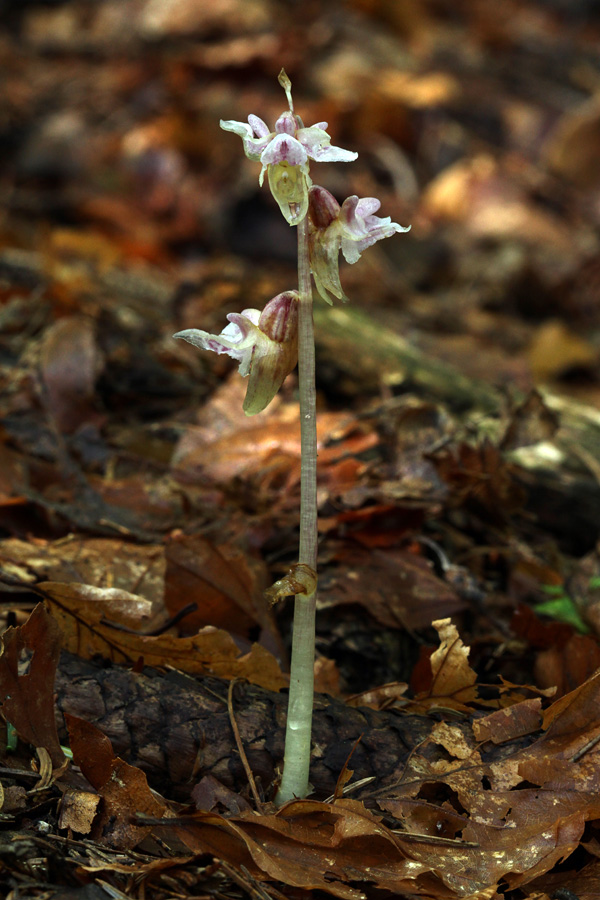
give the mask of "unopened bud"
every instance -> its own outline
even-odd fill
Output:
[[[261,313],[258,325],[259,329],[272,340],[278,343],[283,343],[295,339],[297,334],[298,312],[298,302],[299,296],[296,291],[287,291],[278,295],[268,302]]]
[[[290,111],[293,112],[293,103],[291,91],[292,87],[291,81],[288,76],[283,67],[280,72],[278,77],[278,81],[280,85],[284,90],[286,94],[288,100],[289,106]]]
[[[340,206],[331,193],[319,185],[313,185],[309,191],[309,213],[313,226],[318,229],[326,229],[333,221],[337,219],[340,211]]]

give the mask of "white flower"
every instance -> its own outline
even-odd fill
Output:
[[[373,214],[380,208],[380,201],[375,198],[359,198],[355,195],[347,198],[341,206],[327,190],[319,186],[312,186],[309,191],[309,243],[311,268],[316,287],[321,297],[331,304],[330,294],[344,301],[348,300],[340,284],[339,271],[339,253],[341,249],[346,261],[351,264],[357,262],[363,251],[378,241],[394,234],[410,230],[410,226],[404,227],[392,222],[390,217],[379,217]]]
[[[280,388],[285,378],[297,364],[297,341],[298,295],[296,291],[289,291],[278,295],[268,302],[262,312],[256,309],[246,309],[239,313],[231,313],[226,316],[229,323],[218,336],[196,329],[187,329],[174,335],[202,349],[211,350],[219,354],[226,354],[239,361],[239,371],[242,376],[250,376],[243,406],[246,415],[254,415],[264,410]]]
[[[248,116],[248,123],[221,120],[220,127],[242,137],[245,155],[250,159],[260,161],[262,165],[259,182],[262,186],[266,170],[272,193],[288,223],[294,225],[303,220],[306,214],[308,205],[308,190],[311,184],[309,173],[309,159],[319,162],[353,162],[359,154],[331,146],[331,137],[327,132],[328,122],[321,122],[305,128],[300,117],[294,114],[291,93],[291,84],[283,72],[279,79],[288,97],[289,109],[279,117],[272,133],[263,120],[253,115]]]

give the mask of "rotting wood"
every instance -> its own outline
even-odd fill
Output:
[[[60,731],[65,732],[61,713],[70,713],[94,723],[110,738],[115,753],[145,771],[153,788],[186,801],[194,784],[204,775],[211,774],[228,787],[240,792],[247,787],[247,777],[236,749],[227,707],[228,682],[209,676],[197,680],[176,671],[145,670],[141,675],[119,666],[100,667],[63,652],[56,677],[57,710]],[[397,710],[377,711],[367,708],[354,709],[327,695],[315,696],[311,779],[317,798],[333,793],[338,777],[357,738],[361,738],[353,752],[350,766],[355,780],[373,775],[378,788],[401,781],[409,753],[429,737],[437,717],[407,714]],[[233,707],[252,773],[266,791],[271,784],[282,759],[287,696],[239,682],[233,690]],[[470,722],[466,719],[461,726],[470,731]]]

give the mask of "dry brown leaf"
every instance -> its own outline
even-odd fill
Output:
[[[542,324],[535,333],[529,348],[529,361],[534,377],[539,381],[545,381],[558,377],[571,369],[580,368],[590,369],[596,367],[598,360],[598,353],[592,342],[587,340],[572,332],[564,323],[557,320],[551,320]]]
[[[598,159],[600,151],[600,104],[597,94],[574,110],[569,107],[556,126],[554,131],[549,137],[545,152],[549,164],[552,169],[582,188],[597,188],[600,178]]]
[[[208,812],[220,806],[232,814],[236,815],[243,811],[248,811],[252,808],[246,799],[221,783],[215,776],[208,774],[201,778],[199,782],[195,784],[191,792],[191,797],[197,809]]]
[[[527,396],[512,412],[507,427],[500,444],[502,450],[513,450],[535,444],[542,441],[549,441],[554,437],[559,426],[559,417],[545,403],[543,398],[537,390],[532,390]]]
[[[428,756],[427,745],[410,759],[403,783],[398,786],[398,798],[382,800],[379,805],[401,820],[406,831],[432,836],[448,834],[473,843],[436,847],[435,871],[447,886],[462,896],[484,891],[504,880],[512,887],[526,884],[571,854],[579,844],[586,821],[596,819],[600,812],[600,800],[596,787],[600,774],[600,749],[595,740],[600,734],[598,715],[600,677],[593,678],[581,689],[551,706],[548,731],[529,744],[521,738],[537,732],[540,720],[538,701],[528,701],[471,723],[436,723],[428,741],[442,745],[450,759]],[[482,762],[477,746],[481,740],[516,741],[516,749],[489,763]],[[432,857],[426,842],[411,842],[404,849],[422,862]],[[524,781],[540,787],[520,786]]]
[[[415,705],[411,705],[411,711],[426,711],[433,708],[453,709],[459,711],[470,711],[472,703],[478,699],[476,672],[469,666],[468,659],[470,649],[464,645],[455,625],[449,618],[435,621],[431,624],[437,630],[441,642],[430,658],[432,677],[431,685],[428,690],[420,693],[415,697]]]
[[[142,4],[136,18],[135,24],[145,38],[157,39],[187,35],[196,37],[213,33],[229,35],[233,34],[260,33],[268,30],[272,22],[272,12],[269,5],[261,0],[214,0],[209,4],[199,4],[193,0],[155,0]]]
[[[150,604],[142,598],[114,589],[97,589],[87,585],[44,582],[37,587],[45,598],[63,633],[65,649],[86,659],[90,659],[97,654],[117,663],[133,665],[142,660],[146,666],[172,666],[191,674],[212,674],[226,678],[244,678],[269,690],[277,691],[288,684],[274,656],[259,644],[254,644],[248,654],[242,655],[232,637],[224,631],[208,626],[192,637],[179,637],[169,634],[151,636],[122,630],[107,623],[122,624],[125,617],[129,627],[140,628],[143,620],[139,617]]]
[[[405,694],[408,689],[408,683],[392,682],[360,693],[347,698],[344,702],[353,707],[362,707],[366,706],[375,709],[385,709],[399,702],[401,703],[406,702]]]
[[[478,742],[490,741],[496,744],[504,743],[537,730],[541,727],[541,698],[537,697],[522,701],[504,709],[498,710],[482,718],[475,719],[472,726],[475,737]]]
[[[288,803],[275,815],[257,816],[254,812],[228,819],[209,813],[198,813],[176,828],[178,836],[195,852],[210,852],[236,866],[245,866],[253,876],[262,880],[269,878],[290,886],[323,891],[334,896],[354,900],[364,897],[359,885],[375,884],[394,893],[424,894],[431,896],[424,887],[433,887],[435,880],[429,877],[432,867],[431,862],[415,862],[399,848],[396,836],[381,823],[380,819],[356,801],[344,800],[331,804],[305,800]],[[438,881],[440,898],[452,896]]]
[[[87,791],[69,788],[63,795],[60,807],[59,827],[63,829],[70,829],[79,834],[90,834],[100,801],[100,795]]]
[[[600,896],[600,860],[596,857],[582,869],[566,873],[562,871],[544,876],[536,880],[534,887],[544,889],[548,893],[540,895],[541,900],[550,897],[556,900],[563,895],[565,884],[567,882],[569,893],[580,900],[598,900]],[[586,847],[597,856],[598,850],[597,845],[592,847],[595,842],[590,842]],[[531,894],[528,900],[537,900],[536,895]],[[572,899],[565,896],[565,900]]]
[[[433,858],[433,866],[443,883],[460,897],[473,895],[499,885],[502,878],[512,887],[527,883],[552,868],[554,864],[570,855],[577,848],[585,822],[584,809],[590,802],[582,796],[571,804],[568,797],[558,798],[551,793],[538,799],[535,791],[507,792],[503,795],[486,794],[487,817],[483,820],[465,816],[461,835],[463,839],[476,845],[471,847],[459,842],[451,846],[435,846],[435,855],[427,842],[410,842],[403,846],[417,860],[430,862]],[[598,814],[590,808],[591,816]]]
[[[326,573],[327,590],[322,599],[327,606],[354,604],[362,605],[378,622],[387,627],[415,629],[429,626],[433,619],[461,612],[465,607],[465,603],[450,585],[436,575],[430,563],[422,557],[404,550],[392,549],[365,549],[351,544],[342,545],[335,558],[340,568]]]
[[[49,753],[53,766],[58,767],[64,764],[65,758],[61,748],[54,716],[54,679],[61,646],[61,633],[57,624],[40,602],[35,608],[25,623],[17,628],[9,628],[2,637],[3,651],[0,657],[0,707],[5,720],[12,724],[21,738],[36,748],[43,748]]]
[[[274,635],[278,633],[273,616],[264,597],[264,591],[269,583],[268,571],[259,559],[250,557],[234,546],[224,543],[216,545],[200,535],[177,535],[166,544],[165,604],[169,613],[174,615],[187,604],[196,601],[198,609],[187,616],[183,624],[183,634],[192,634],[205,625],[212,625],[245,637],[257,623]]]
[[[600,666],[600,646],[597,639],[589,635],[571,634],[565,644],[553,646],[542,650],[538,653],[535,663],[536,682],[541,686],[555,686],[559,697],[569,692],[587,680]]]
[[[222,417],[216,422],[213,415],[226,395],[221,389],[211,408],[209,403],[202,413],[206,425],[188,429],[182,437],[174,454],[172,462],[176,476],[184,482],[194,481],[200,475],[217,483],[226,483],[237,477],[247,477],[253,474],[261,473],[268,461],[275,457],[284,462],[288,471],[297,467],[300,457],[300,430],[298,422],[298,407],[294,404],[282,404],[266,411],[258,422],[252,417],[240,422],[239,417],[230,422]],[[317,433],[320,451],[327,440],[343,431],[348,422],[348,416],[340,413],[324,413],[318,416]]]
[[[526,499],[524,491],[515,478],[514,470],[510,463],[506,462],[501,452],[486,438],[477,447],[467,443],[461,443],[449,449],[444,448],[430,456],[440,476],[447,483],[450,490],[449,504],[457,506],[468,505],[478,509],[483,509],[486,515],[501,521],[509,514],[522,507]]]
[[[160,819],[166,813],[166,806],[148,786],[146,776],[141,770],[126,763],[114,755],[110,741],[97,727],[77,717],[66,714],[65,718],[69,732],[70,743],[74,762],[93,787],[97,790],[103,802],[98,815],[93,822],[92,835],[95,840],[102,840],[122,850],[132,849],[150,833],[150,827],[131,824],[131,819],[138,812]]]
[[[504,171],[499,163],[489,155],[481,155],[470,159],[462,159],[446,168],[430,182],[422,196],[422,210],[434,220],[442,220],[461,223],[477,238],[520,240],[527,244],[548,246],[567,252],[572,246],[572,237],[567,225],[529,198],[526,191],[510,171]]]
[[[71,535],[61,540],[32,543],[15,538],[3,540],[0,549],[0,562],[2,569],[25,583],[34,584],[39,581],[67,582],[72,581],[83,583],[100,588],[115,588],[135,594],[152,602],[153,613],[158,613],[163,606],[165,560],[163,546],[159,544],[141,545],[118,539],[95,538]]]
[[[584,683],[568,694],[558,699],[544,712],[542,727],[546,730],[548,739],[559,736],[586,734],[600,725],[600,670]]]
[[[418,74],[393,68],[384,70],[381,74],[377,85],[378,91],[385,99],[416,109],[425,109],[449,103],[459,95],[460,91],[459,83],[453,76],[443,72],[428,72],[424,74]]]

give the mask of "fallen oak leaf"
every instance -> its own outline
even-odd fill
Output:
[[[2,638],[3,649],[0,658],[0,709],[6,721],[12,724],[20,738],[37,748],[42,748],[47,751],[54,767],[61,767],[65,762],[65,757],[59,741],[54,715],[54,681],[61,644],[61,632],[56,622],[41,603],[36,606],[27,620],[22,626],[7,629]]]
[[[454,835],[461,834],[464,842],[452,850],[441,847],[436,852],[436,871],[446,884],[461,895],[476,893],[504,880],[512,888],[524,885],[568,857],[579,846],[586,822],[600,817],[600,800],[597,789],[600,778],[600,745],[592,739],[600,735],[597,706],[600,699],[600,679],[597,675],[567,698],[562,698],[550,707],[549,729],[539,737],[541,717],[540,700],[529,700],[475,721],[472,725],[437,723],[430,736],[464,764],[416,757],[409,765],[410,772],[398,788],[400,797],[380,800],[379,805],[400,820],[406,830],[437,835],[441,828]],[[504,743],[515,740],[519,749],[484,763],[478,753],[482,742]],[[421,842],[412,851],[415,858],[427,859]],[[479,845],[471,849],[466,842]],[[582,728],[587,720],[589,731]]]
[[[373,618],[382,625],[389,628],[416,629],[429,627],[432,621],[461,612],[466,605],[451,585],[437,577],[428,561],[410,552],[393,548],[381,549],[350,545],[341,545],[335,554],[335,566],[321,574],[321,582],[328,584],[324,600],[327,607],[356,604],[364,607]]]
[[[268,584],[268,573],[265,565],[259,559],[251,557],[232,544],[224,543],[216,544],[199,535],[182,535],[171,536],[165,547],[166,570],[164,599],[168,612],[175,614],[192,599],[197,601],[197,610],[186,617],[183,632],[189,634],[208,624],[217,626],[246,638],[257,623],[276,638],[278,634],[274,619],[263,597],[263,592]]]
[[[594,675],[572,691],[556,700],[544,713],[542,727],[547,733],[548,738],[569,734],[573,735],[582,732],[587,733],[594,727],[600,724],[600,671],[597,671]]]
[[[548,789],[589,793],[590,799],[597,797],[597,787],[600,780],[600,671],[577,688],[557,700],[545,711],[542,724],[544,733],[535,744],[520,754],[518,770],[521,778],[542,785]]]
[[[254,644],[248,654],[242,655],[232,637],[226,632],[208,625],[197,634],[186,638],[168,634],[152,636],[120,630],[107,623],[105,619],[114,619],[119,602],[130,615],[136,607],[143,611],[148,602],[127,592],[75,583],[43,582],[35,588],[46,600],[63,633],[65,649],[85,659],[91,659],[97,654],[119,664],[134,665],[142,658],[146,666],[159,667],[169,665],[189,674],[212,674],[227,678],[242,678],[276,692],[288,684],[274,656],[261,645]]]
[[[521,701],[510,707],[495,711],[484,717],[473,721],[472,726],[475,737],[478,742],[490,741],[496,744],[501,744],[536,731],[540,728],[542,714],[540,696]]]
[[[431,847],[425,842],[406,841],[405,848],[417,860],[431,862],[436,874],[444,885],[460,897],[471,895],[479,896],[479,892],[498,887],[503,879],[512,888],[526,884],[552,868],[556,863],[565,859],[578,847],[584,828],[586,816],[581,808],[573,810],[573,804],[556,805],[556,799],[549,791],[539,804],[534,802],[536,791],[508,791],[496,798],[485,797],[496,824],[491,824],[480,817],[466,817],[462,835],[464,841],[453,846],[436,845],[433,860]],[[582,796],[578,798],[580,807],[586,802]],[[436,809],[439,818],[440,810],[433,805],[432,816]],[[505,819],[500,823],[499,818],[503,811]],[[392,803],[386,803],[386,808],[391,808]],[[402,846],[402,835],[397,835]]]
[[[389,891],[449,898],[455,896],[438,881],[429,877],[433,867],[428,863],[411,859],[410,854],[400,850],[396,835],[359,801],[341,800],[333,804],[300,799],[284,805],[275,815],[261,815],[251,812],[228,818],[207,812],[198,812],[188,817],[166,820],[164,824],[174,828],[177,835],[194,853],[209,852],[237,867],[244,866],[256,878],[263,881],[269,879],[294,887],[319,890],[346,900],[359,900],[366,896],[357,886],[374,884]]]

